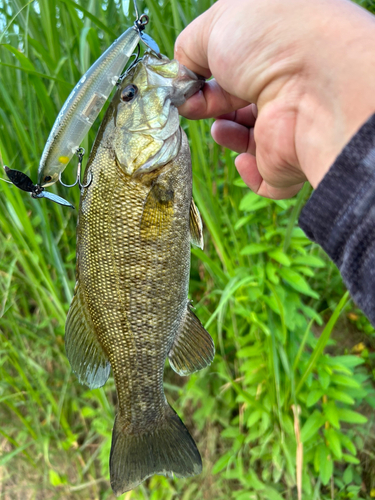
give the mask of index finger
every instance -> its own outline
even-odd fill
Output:
[[[180,114],[190,119],[201,119],[215,117],[235,111],[248,105],[248,102],[230,94],[220,87],[215,80],[210,80],[205,85],[202,90],[190,97],[179,109]]]

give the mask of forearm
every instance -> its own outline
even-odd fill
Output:
[[[374,326],[375,324],[375,115],[373,115],[362,127],[343,150],[322,180],[301,213],[299,223],[309,238],[319,243],[339,268],[345,283],[358,306],[363,310]]]

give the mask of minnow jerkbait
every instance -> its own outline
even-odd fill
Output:
[[[124,32],[102,55],[81,78],[72,91],[63,106],[55,122],[48,138],[43,152],[38,170],[38,182],[35,186],[30,178],[24,173],[7,168],[5,170],[10,180],[18,187],[31,193],[34,198],[44,197],[61,204],[73,207],[72,205],[56,195],[47,192],[43,189],[59,180],[64,186],[60,176],[75,153],[79,158],[79,170],[82,162],[82,153],[79,146],[100,112],[115,85],[119,80],[121,73],[140,41],[152,50],[157,56],[161,58],[159,49],[155,41],[143,32],[148,22],[148,18],[145,14],[139,15],[135,0],[134,1],[136,20],[133,26]],[[77,184],[81,187],[80,175],[78,171],[76,182],[71,187]],[[26,185],[28,189],[21,187]]]
[[[204,85],[203,80],[177,62],[164,56],[160,60],[149,51],[123,78],[102,122],[87,165],[85,179],[92,178],[90,185],[82,189],[77,230],[77,280],[66,324],[65,342],[68,359],[80,382],[94,388],[104,385],[112,368],[118,399],[118,408],[113,430],[110,464],[111,485],[116,495],[132,489],[153,474],[182,477],[192,476],[201,472],[202,464],[199,452],[187,429],[167,401],[163,389],[163,374],[166,357],[177,374],[187,375],[208,366],[214,357],[214,342],[191,309],[188,298],[188,286],[190,266],[190,241],[203,248],[202,221],[192,198],[192,175],[190,153],[187,137],[180,127],[177,107]]]

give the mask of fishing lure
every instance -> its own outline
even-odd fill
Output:
[[[66,206],[73,206],[63,199],[45,191],[44,188],[59,181],[66,187],[72,187],[78,184],[80,188],[88,186],[91,181],[90,177],[84,186],[80,179],[80,171],[84,151],[79,146],[103,107],[113,88],[120,79],[121,71],[128,62],[137,46],[138,50],[135,60],[132,65],[139,59],[139,42],[141,41],[160,58],[160,51],[156,43],[144,30],[149,20],[147,15],[143,14],[139,17],[136,0],[133,0],[136,15],[136,19],[133,26],[125,31],[102,55],[88,70],[76,85],[64,104],[55,122],[48,138],[43,152],[38,170],[38,182],[35,186],[30,178],[24,173],[6,167],[5,171],[11,182],[21,189],[30,192],[33,198],[47,198]],[[75,183],[70,185],[63,184],[60,176],[75,153],[79,158],[77,175]]]
[[[20,171],[11,169],[5,165],[4,168],[5,172],[10,180],[15,186],[24,191],[29,192],[33,198],[46,198],[52,201],[61,205],[68,206],[74,209],[74,206],[67,201],[61,197],[50,192],[45,191],[43,187],[39,185],[35,185],[32,181],[27,175]]]

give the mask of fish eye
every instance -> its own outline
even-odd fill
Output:
[[[49,182],[52,178],[51,176],[45,176],[44,180],[45,182]]]
[[[120,97],[123,102],[128,102],[134,99],[138,92],[138,87],[135,85],[131,84],[127,86],[121,91]]]

